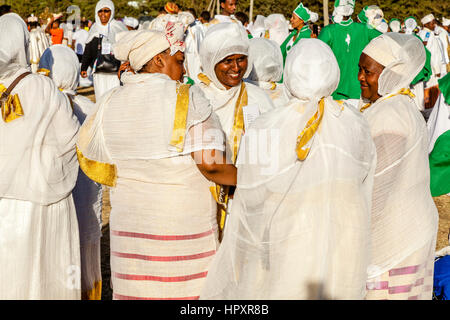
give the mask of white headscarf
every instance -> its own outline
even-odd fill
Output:
[[[79,61],[74,51],[64,45],[53,45],[44,51],[39,63],[39,68],[50,70],[48,75],[60,90],[71,95],[76,95],[75,89],[78,87],[80,75],[80,66]]]
[[[336,89],[338,85],[340,77],[340,70],[335,57],[328,45],[315,39],[301,39],[298,44],[292,49],[296,54],[289,54],[286,59],[284,75],[284,83],[292,95],[303,101],[318,102],[321,98],[330,96]],[[310,47],[319,49],[312,50]]]
[[[355,2],[355,0],[336,0],[334,4],[334,10],[332,14],[333,18],[333,19],[336,23],[340,23],[343,19],[343,17],[351,16],[354,10]]]
[[[139,22],[136,18],[132,17],[129,17],[125,16],[123,20],[123,23],[127,26],[134,28],[137,28],[139,26]]]
[[[263,37],[265,33],[265,17],[261,15],[257,15],[256,19],[254,23],[249,30],[254,38],[261,37]]]
[[[365,48],[363,52],[385,67],[378,79],[378,93],[382,96],[396,92],[402,88],[408,88],[411,82],[424,66],[426,58],[426,54],[423,44],[416,36],[391,32],[382,35],[372,40]]]
[[[265,38],[254,38],[250,39],[249,54],[252,58],[253,64],[252,70],[248,78],[250,80],[255,81],[276,82],[280,81],[283,73],[283,59],[280,48],[276,42]]]
[[[281,45],[289,34],[289,26],[285,18],[282,14],[272,14],[268,16],[264,21],[265,29],[269,31],[269,39],[276,41],[280,47]]]
[[[242,54],[248,56],[248,67],[244,76],[246,79],[251,72],[252,66],[251,56],[249,56],[249,42],[247,34],[244,28],[238,24],[232,23],[221,23],[209,27],[201,44],[200,49],[200,58],[204,74],[220,89],[226,90],[217,78],[214,69],[217,63],[218,63],[228,56],[236,54]]]
[[[409,17],[404,20],[405,27],[405,33],[408,34],[412,34],[415,29],[416,29],[417,25],[417,21],[413,17]]]
[[[117,41],[113,47],[115,57],[119,60],[124,61],[129,61],[131,66],[135,71],[139,71],[142,67],[156,55],[162,52],[170,47],[170,43],[163,32],[152,30],[134,30],[132,31],[122,32],[117,35]]]
[[[9,13],[0,17],[0,30],[2,31],[0,34],[0,78],[7,77],[21,68],[28,68],[29,64],[29,42],[30,36],[25,22],[16,13]]]
[[[106,37],[110,43],[115,43],[115,37],[116,33],[123,31],[127,31],[128,30],[125,25],[121,22],[114,20],[115,9],[114,4],[111,0],[101,0],[97,2],[95,13],[95,21],[94,25],[90,29],[88,38],[85,43],[89,43],[94,37],[99,37],[100,34]],[[106,25],[102,25],[101,21],[98,15],[98,11],[104,8],[107,8],[111,10],[111,15],[109,20]]]

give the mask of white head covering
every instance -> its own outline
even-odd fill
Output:
[[[448,19],[444,17],[442,17],[442,25],[445,26],[449,26],[450,24],[450,19]]]
[[[318,102],[321,98],[330,96],[336,89],[339,83],[340,75],[340,70],[336,59],[330,47],[320,40],[314,39],[301,39],[297,45],[291,51],[286,59],[284,75],[284,84],[293,96],[303,101]]]
[[[256,19],[254,23],[251,27],[249,31],[250,31],[253,37],[263,37],[265,33],[265,22],[266,18],[265,17],[261,15],[257,15]]]
[[[244,28],[238,24],[234,23],[222,23],[210,26],[201,44],[199,53],[203,72],[219,89],[226,89],[217,78],[214,69],[217,63],[218,63],[228,56],[236,54],[242,54],[248,56],[248,68],[243,78],[247,78],[251,71],[252,67],[252,58],[249,54],[249,42],[247,34]]]
[[[385,67],[378,79],[378,93],[382,96],[396,92],[403,88],[408,88],[410,83],[425,65],[426,55],[424,47],[421,41],[416,36],[397,33],[386,33],[374,39],[364,48],[363,52]]]
[[[29,53],[28,49],[30,36],[26,25],[20,16],[14,13],[9,13],[0,17],[0,79],[15,72],[20,68],[29,67]]]
[[[408,34],[412,34],[414,30],[415,30],[417,26],[417,22],[415,18],[411,17],[407,17],[404,22],[405,26],[405,33]]]
[[[385,19],[381,19],[383,20],[374,28],[377,30],[383,33],[389,32],[388,31],[389,27],[388,24]]]
[[[115,8],[114,3],[110,0],[101,0],[97,2],[95,12],[95,21],[94,25],[90,29],[88,38],[85,43],[89,43],[94,37],[98,37],[100,35],[107,37],[110,43],[115,43],[115,35],[120,32],[128,30],[123,23],[118,21],[114,20]],[[103,8],[109,8],[111,11],[111,15],[109,20],[106,25],[102,25],[101,21],[98,15],[98,11]]]
[[[113,48],[115,57],[119,60],[124,61],[129,61],[131,66],[135,71],[139,71],[142,67],[156,55],[162,52],[170,47],[170,44],[164,33],[156,30],[133,30],[130,31],[119,33],[116,38],[116,42]]]
[[[394,19],[389,22],[389,26],[393,33],[394,32],[400,32],[401,28],[401,24],[399,20],[395,19],[394,21]]]
[[[58,88],[64,92],[73,95],[77,94],[75,91],[78,86],[80,74],[80,66],[79,61],[74,51],[64,45],[53,45],[44,51],[39,63],[39,68],[43,68],[51,71],[48,75],[53,81]]]
[[[123,20],[123,23],[127,26],[134,28],[137,28],[139,26],[139,22],[136,18],[132,17],[129,17],[125,16]]]
[[[272,14],[268,16],[264,21],[265,29],[269,31],[269,39],[277,42],[279,46],[281,45],[289,34],[289,26],[285,18],[282,14]]]
[[[433,14],[429,14],[425,16],[421,19],[421,22],[423,25],[428,23],[434,20],[435,20],[435,18]]]
[[[343,19],[343,17],[350,16],[351,16],[354,10],[355,2],[355,0],[336,0],[334,4],[334,10],[332,14],[333,18],[333,19],[336,23],[340,23]]]
[[[276,82],[280,81],[283,73],[283,57],[279,45],[274,41],[264,38],[254,38],[250,39],[249,54],[252,58],[253,64],[252,70],[248,78],[250,80],[255,81]]]

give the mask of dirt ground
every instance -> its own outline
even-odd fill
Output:
[[[103,198],[103,210],[102,215],[103,223],[101,245],[101,255],[102,279],[102,300],[112,300],[112,290],[110,287],[110,277],[109,254],[109,216],[111,208],[109,198],[109,188],[104,187]],[[436,248],[437,251],[445,247],[449,246],[450,220],[450,196],[444,195],[439,197],[435,197],[434,200],[439,213],[439,223]],[[87,88],[79,88],[78,93],[86,96],[95,102],[94,92],[92,87]]]

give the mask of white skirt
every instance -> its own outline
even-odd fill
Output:
[[[80,299],[80,250],[78,224],[72,194],[58,202],[47,206],[43,206],[32,202],[10,199],[0,198],[0,300],[12,299],[19,300],[32,299],[53,300]]]

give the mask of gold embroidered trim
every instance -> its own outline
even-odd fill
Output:
[[[85,174],[92,180],[101,184],[113,187],[116,185],[117,175],[117,169],[114,164],[104,163],[88,159],[84,156],[77,146],[76,149],[77,155],[80,167]]]

